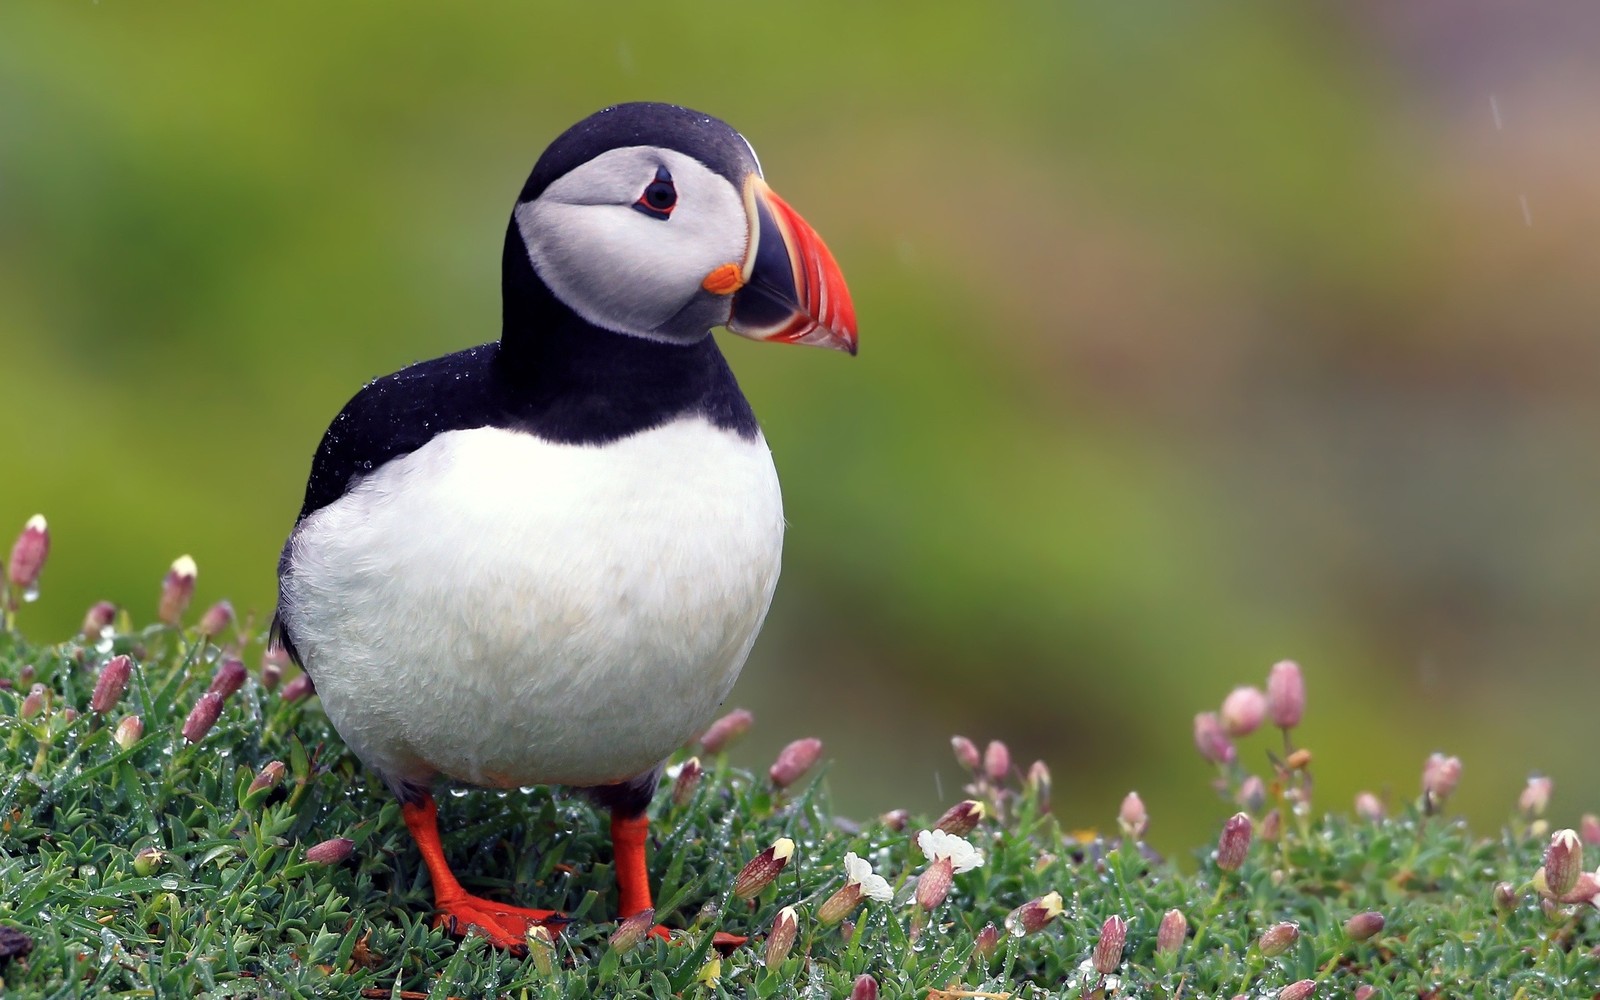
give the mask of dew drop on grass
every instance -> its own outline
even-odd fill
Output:
[[[455,798],[464,798],[469,794],[467,789],[461,788],[451,788],[449,791],[450,795]]]
[[[22,600],[26,603],[32,603],[38,600],[40,594],[38,586],[35,584],[27,587],[22,594]]]
[[[110,630],[108,629],[102,632],[102,636],[100,640],[96,642],[94,647],[97,652],[103,654],[111,652],[114,646],[113,638],[108,634]]]
[[[160,881],[160,886],[165,890],[170,891],[174,891],[179,888],[180,882],[176,876],[165,876]]]

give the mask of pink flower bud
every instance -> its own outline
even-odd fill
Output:
[[[283,688],[281,696],[285,702],[295,702],[305,698],[314,692],[314,686],[309,674],[300,673],[288,682]]]
[[[1008,746],[1000,740],[993,740],[988,743],[984,753],[983,764],[985,775],[990,783],[999,786],[1004,784],[1011,772],[1011,757]]]
[[[879,994],[879,988],[876,980],[870,974],[861,974],[854,982],[848,1000],[878,1000]]]
[[[1381,800],[1371,792],[1363,791],[1357,794],[1354,801],[1354,808],[1358,817],[1371,822],[1381,821],[1385,815],[1385,808]]]
[[[1353,1000],[1369,1000],[1376,995],[1376,987],[1369,984],[1358,985],[1352,995]]]
[[[880,820],[888,830],[895,832],[903,831],[909,823],[909,812],[905,809],[893,809],[883,815]]]
[[[1600,818],[1593,814],[1584,814],[1581,818],[1579,830],[1581,839],[1586,845],[1593,846],[1600,845]]]
[[[1496,883],[1493,887],[1492,893],[1493,905],[1498,912],[1505,914],[1515,909],[1518,903],[1518,897],[1516,889],[1510,882],[1502,881]]]
[[[1244,863],[1252,838],[1253,826],[1249,816],[1241,812],[1231,817],[1225,822],[1220,836],[1216,857],[1216,862],[1219,868],[1225,871],[1236,871]]]
[[[117,655],[108,660],[99,673],[90,703],[90,711],[99,714],[106,714],[119,702],[125,691],[131,676],[131,659],[125,655]]]
[[[1028,790],[1034,797],[1040,811],[1045,812],[1050,811],[1052,782],[1049,767],[1041,760],[1035,760],[1026,774],[1026,783]]]
[[[1595,897],[1600,896],[1600,873],[1585,872],[1580,872],[1574,886],[1567,892],[1558,897],[1558,901],[1564,903],[1588,903],[1592,905],[1600,906]]]
[[[681,808],[691,800],[703,774],[703,770],[698,757],[690,757],[680,765],[673,779],[671,794],[671,800],[676,807]]]
[[[1553,835],[1545,853],[1544,864],[1545,878],[1550,894],[1559,897],[1571,891],[1576,885],[1583,868],[1583,845],[1577,833],[1570,829],[1562,829]]]
[[[781,789],[790,786],[806,773],[820,758],[823,746],[822,741],[812,736],[793,741],[783,748],[774,762],[769,768],[769,778],[774,786]]]
[[[1142,838],[1148,827],[1148,816],[1142,800],[1136,791],[1130,791],[1123,800],[1119,811],[1118,824],[1124,836],[1136,840]]]
[[[1220,722],[1226,734],[1233,738],[1244,737],[1258,729],[1264,719],[1267,709],[1267,699],[1260,689],[1252,686],[1236,687],[1224,700],[1220,712]]]
[[[918,905],[925,911],[930,911],[940,905],[947,896],[953,881],[953,863],[949,857],[941,856],[932,862],[918,879],[915,890],[915,898]]]
[[[23,701],[20,707],[20,718],[29,719],[40,714],[47,708],[49,700],[48,689],[41,683],[35,683],[31,687],[28,695],[24,697]]]
[[[1314,980],[1308,979],[1302,979],[1283,988],[1278,995],[1278,1000],[1308,1000],[1315,996],[1316,984]]]
[[[188,716],[180,733],[186,741],[192,744],[200,742],[215,724],[220,716],[223,700],[219,693],[209,692],[200,697]]]
[[[1268,712],[1274,724],[1283,729],[1290,729],[1299,724],[1303,715],[1306,698],[1304,680],[1300,667],[1294,661],[1284,660],[1274,665],[1269,672],[1266,695]]]
[[[1236,758],[1237,751],[1234,745],[1228,738],[1217,715],[1210,712],[1198,713],[1194,718],[1194,740],[1197,748],[1203,757],[1216,764],[1231,764]]]
[[[647,908],[619,922],[617,927],[612,933],[608,942],[610,949],[620,953],[626,953],[641,943],[652,931],[655,925],[654,908]]]
[[[701,736],[699,741],[704,751],[710,754],[717,754],[747,733],[754,721],[753,713],[743,708],[736,708],[714,721]]]
[[[1005,921],[1005,926],[1014,935],[1034,933],[1041,930],[1057,917],[1063,910],[1063,900],[1059,892],[1054,891],[1032,900],[1010,912]]]
[[[1236,803],[1246,811],[1252,814],[1258,814],[1265,805],[1267,792],[1264,781],[1258,776],[1253,774],[1246,777],[1241,783],[1235,798]]]
[[[186,610],[193,595],[197,573],[196,563],[189,555],[183,555],[174,561],[163,581],[158,610],[158,619],[169,625],[177,625]]]
[[[36,514],[29,518],[23,530],[16,540],[11,551],[8,566],[8,579],[12,585],[26,592],[35,588],[48,554],[50,545],[50,538],[46,520],[42,514]]]
[[[234,619],[234,611],[230,602],[226,600],[221,600],[210,606],[203,614],[197,626],[197,631],[200,636],[210,639],[218,636],[231,625]]]
[[[1536,774],[1530,776],[1519,798],[1518,807],[1524,818],[1531,819],[1542,816],[1548,806],[1553,788],[1553,782],[1550,778]]]
[[[354,841],[348,838],[338,837],[326,840],[307,849],[304,856],[306,861],[322,865],[338,865],[349,859],[353,853]]]
[[[67,706],[61,710],[61,718],[65,723],[70,724],[78,718],[79,714],[77,710],[71,706]]]
[[[116,727],[113,736],[114,741],[123,749],[131,747],[143,737],[144,727],[141,717],[137,715],[131,715],[123,718]]]
[[[975,800],[965,800],[952,807],[943,814],[935,825],[935,828],[960,836],[970,833],[986,815],[985,805]]]
[[[1345,921],[1344,928],[1347,935],[1354,941],[1365,941],[1375,936],[1383,930],[1386,924],[1386,919],[1380,911],[1365,911],[1354,915]]]
[[[99,638],[112,627],[119,609],[114,603],[107,601],[100,601],[91,606],[86,613],[79,634],[89,638]]]
[[[1188,925],[1184,914],[1177,909],[1170,909],[1164,915],[1157,929],[1156,949],[1157,955],[1175,956],[1184,944],[1186,938]]]
[[[753,898],[773,882],[789,861],[795,846],[791,838],[783,837],[753,858],[736,877],[732,891],[735,898],[747,900]]]
[[[860,903],[863,897],[863,887],[860,882],[848,881],[819,906],[816,912],[816,921],[823,926],[832,926],[851,914]]]
[[[208,692],[218,694],[224,699],[228,698],[242,686],[248,675],[248,671],[243,662],[235,658],[228,657],[224,659],[217,669],[208,688]]]
[[[970,773],[977,774],[982,762],[980,753],[973,741],[964,736],[956,735],[951,738],[951,744],[954,755],[960,765]]]
[[[1092,954],[1092,963],[1095,970],[1102,975],[1109,975],[1117,971],[1121,963],[1121,957],[1126,943],[1127,925],[1124,919],[1119,916],[1112,916],[1105,921]]]
[[[1292,922],[1281,922],[1271,926],[1264,931],[1258,941],[1258,947],[1262,954],[1268,957],[1274,957],[1282,954],[1299,940],[1299,926]]]
[[[788,957],[797,937],[798,927],[798,919],[794,906],[785,906],[778,913],[768,934],[764,954],[764,965],[769,969],[775,968],[783,963]]]
[[[1458,785],[1463,767],[1459,758],[1436,752],[1430,755],[1425,764],[1422,781],[1425,810],[1432,813],[1446,801]]]
[[[255,777],[247,790],[247,796],[274,787],[280,783],[286,771],[286,766],[282,761],[274,760],[265,765]]]
[[[993,923],[987,923],[977,934],[975,943],[978,954],[985,960],[992,959],[999,950],[1001,938],[1000,932]]]
[[[1280,811],[1276,808],[1268,811],[1262,819],[1259,832],[1261,839],[1271,842],[1276,842],[1280,839],[1282,832],[1282,817]]]

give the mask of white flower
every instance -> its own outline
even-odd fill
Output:
[[[974,847],[963,838],[940,830],[923,830],[917,836],[918,847],[930,863],[944,857],[950,858],[953,873],[962,873],[981,866],[985,859],[982,851]]]
[[[860,884],[862,895],[880,903],[887,903],[893,898],[893,891],[885,878],[874,873],[870,863],[851,852],[847,852],[844,858],[846,877],[846,884]]]

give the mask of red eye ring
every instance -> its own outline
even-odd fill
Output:
[[[658,167],[655,178],[646,187],[632,207],[656,219],[665,220],[669,218],[677,202],[677,193],[669,172],[663,167]]]

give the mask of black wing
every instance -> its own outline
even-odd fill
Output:
[[[412,452],[442,432],[494,424],[497,416],[490,405],[490,364],[498,345],[488,344],[423,362],[370,382],[353,397],[329,425],[313,459],[304,501],[296,523],[344,495],[352,483],[393,459]]]
[[[304,500],[295,524],[342,497],[355,482],[386,463],[418,449],[441,432],[489,425],[501,419],[490,367],[499,345],[489,344],[419,363],[368,383],[346,405],[327,428],[313,459]],[[268,641],[277,641],[296,664],[304,665],[283,622],[284,586],[293,532],[281,552],[278,568],[279,598]]]

